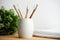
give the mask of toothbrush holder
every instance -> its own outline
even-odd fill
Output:
[[[31,38],[33,34],[34,30],[34,27],[33,20],[29,18],[24,18],[26,19],[19,19],[18,28],[18,36],[21,38]]]

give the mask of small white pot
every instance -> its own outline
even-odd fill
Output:
[[[32,19],[27,18],[25,19],[21,19],[19,20],[18,29],[18,33],[19,37],[26,38],[31,38],[32,37],[34,28],[33,21]]]

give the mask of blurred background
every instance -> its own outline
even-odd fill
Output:
[[[19,8],[21,11],[24,17],[26,10],[27,5],[29,9],[29,13],[28,17],[29,17],[33,9],[35,8],[36,4],[38,4],[38,8],[35,13],[32,19],[33,19],[34,23],[35,32],[37,29],[37,31],[40,30],[46,31],[52,33],[60,33],[60,0],[6,0],[8,1],[4,0],[0,0],[0,8],[2,5],[5,6],[7,9],[12,8],[13,8],[13,4],[15,4],[17,8]]]

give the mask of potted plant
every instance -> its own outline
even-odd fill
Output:
[[[15,14],[13,9],[10,9],[8,10],[3,7],[1,7],[0,10],[0,35],[6,35],[13,34],[17,31],[18,21],[18,16],[16,15]]]

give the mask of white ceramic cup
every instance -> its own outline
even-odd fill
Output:
[[[18,36],[24,38],[31,38],[33,34],[34,29],[33,20],[28,18],[24,18],[26,19],[21,19],[19,20],[18,29]]]

